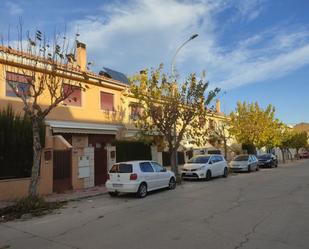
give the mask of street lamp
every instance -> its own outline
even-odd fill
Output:
[[[172,80],[173,84],[175,82],[174,65],[176,57],[180,50],[189,42],[194,39],[199,35],[197,34],[195,34],[193,35],[179,46],[174,55],[172,59],[171,66],[171,72]],[[175,152],[174,158],[175,162],[175,166],[177,169],[178,165],[178,154],[176,150]],[[176,138],[176,122],[175,120],[174,129],[174,146],[176,146],[177,139]]]
[[[184,42],[183,43],[181,46],[179,46],[174,55],[172,59],[171,66],[172,81],[174,82],[175,81],[174,76],[174,66],[176,57],[180,50],[189,42],[194,39],[199,35],[197,34],[192,35],[189,39],[188,39]]]

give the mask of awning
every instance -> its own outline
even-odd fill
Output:
[[[51,120],[47,120],[45,123],[50,126],[53,132],[56,133],[65,133],[86,134],[107,134],[116,135],[118,131],[122,126],[118,125],[106,124],[101,124],[87,123],[77,122],[59,121]]]

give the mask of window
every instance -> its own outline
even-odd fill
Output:
[[[155,162],[152,162],[152,164],[156,172],[163,172],[164,170],[164,168],[159,164]]]
[[[133,168],[131,164],[117,164],[113,165],[113,166],[109,172],[110,173],[131,173],[133,172]]]
[[[140,168],[142,172],[154,172],[154,170],[150,163],[148,162],[144,162],[140,163]]]
[[[64,84],[63,87],[63,94],[68,95],[70,95],[62,102],[66,105],[73,106],[80,106],[82,105],[81,94],[81,89],[80,87],[67,84]]]
[[[131,102],[130,104],[130,108],[131,112],[130,113],[130,117],[132,120],[136,120],[140,117],[141,113],[141,108],[139,104],[137,103]]]
[[[234,157],[234,161],[248,161],[249,157],[248,155],[242,155],[238,156],[235,158]]]
[[[114,111],[114,94],[104,92],[100,92],[100,96],[101,110],[110,111]]]
[[[29,81],[30,83],[33,79],[32,77],[20,74],[10,72],[6,72],[6,96],[11,97],[17,97],[13,90],[11,86],[12,85],[16,86],[16,88],[19,94],[26,97],[29,95],[30,91],[30,86]]]
[[[224,160],[223,159],[221,156],[215,156],[216,160],[216,162],[220,162]]]
[[[189,164],[193,164],[195,163],[199,164],[202,163],[206,163],[204,164],[208,163],[210,157],[208,156],[196,156],[198,157],[194,157],[190,159],[187,163]]]

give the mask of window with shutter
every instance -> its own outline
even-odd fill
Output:
[[[104,92],[100,92],[100,96],[101,110],[108,111],[114,111],[114,94]]]
[[[82,105],[82,101],[81,92],[82,92],[80,87],[67,84],[64,84],[63,87],[63,94],[68,95],[70,95],[63,101],[64,105],[73,106],[80,106]]]
[[[6,71],[6,96],[11,97],[17,97],[12,87],[13,86],[19,94],[23,96],[24,95],[27,97],[30,93],[30,85],[29,83],[34,79],[30,76]]]

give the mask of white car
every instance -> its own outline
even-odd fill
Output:
[[[111,196],[115,196],[119,193],[137,193],[138,197],[142,198],[146,196],[148,191],[164,188],[174,189],[176,186],[176,178],[174,173],[166,169],[158,163],[153,161],[130,161],[126,162],[121,162],[114,165],[110,170],[108,175],[108,179],[105,185],[108,191]]]
[[[183,166],[181,175],[183,179],[202,179],[209,180],[213,177],[220,176],[227,177],[228,175],[228,167],[227,163],[222,155],[212,155],[208,154],[210,155],[201,155],[193,157]]]
[[[254,170],[257,171],[259,170],[258,161],[258,160],[255,155],[249,155],[243,154],[245,155],[239,155],[234,158],[230,163],[230,167],[231,171],[235,172],[239,172],[244,171],[250,172]]]

